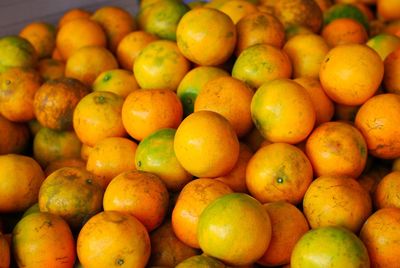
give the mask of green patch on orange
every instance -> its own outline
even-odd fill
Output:
[[[37,54],[33,46],[25,39],[21,37],[17,36],[7,36],[0,38],[0,74],[6,70],[11,67],[34,67],[37,62]]]
[[[206,255],[197,255],[199,256],[194,256],[187,259],[177,265],[176,268],[194,268],[192,267],[201,268],[225,268],[226,266],[221,262],[214,258],[210,257]]]
[[[324,12],[323,17],[324,25],[328,24],[334,20],[340,18],[348,18],[353,19],[357,21],[363,25],[368,31],[369,29],[369,24],[368,19],[356,6],[349,4],[336,4],[332,6],[331,6],[328,10]]]

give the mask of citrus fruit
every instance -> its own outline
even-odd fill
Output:
[[[230,0],[232,1],[228,1],[221,5],[218,9],[219,10],[226,14],[230,17],[234,24],[237,24],[240,19],[241,19],[247,15],[254,13],[258,11],[257,6],[245,0]]]
[[[27,40],[21,37],[17,36],[4,36],[0,38],[0,49],[2,52],[0,58],[0,73],[4,72],[7,69],[11,67],[35,67],[37,60],[37,53],[31,43]]]
[[[55,47],[56,35],[56,31],[53,25],[48,23],[40,22],[34,22],[27,25],[20,31],[19,35],[29,41],[35,49],[39,58],[50,57]]]
[[[383,81],[385,88],[388,92],[395,93],[400,93],[400,88],[399,83],[400,79],[398,74],[400,69],[400,47],[399,47],[387,56],[384,62],[384,66],[385,70],[384,75],[384,79]]]
[[[39,61],[38,64],[37,68],[40,75],[44,81],[53,80],[64,77],[65,68],[65,64],[62,61],[50,58],[46,58]]]
[[[377,187],[374,194],[374,204],[378,209],[388,207],[395,207],[400,208],[400,196],[397,195],[400,187],[400,171],[393,171],[382,178]]]
[[[392,34],[382,33],[370,38],[366,44],[370,47],[374,49],[380,56],[382,60],[385,60],[388,55],[395,50],[400,47],[400,37],[397,36]],[[385,72],[386,74],[386,70],[385,68]]]
[[[29,147],[30,143],[30,132],[28,127],[24,124],[20,123],[12,122],[0,115],[0,133],[2,133],[2,136],[0,140],[0,155],[9,154],[19,154],[25,151]]]
[[[134,76],[130,71],[118,69],[111,70],[105,71],[98,75],[92,86],[93,91],[107,91],[112,92],[125,98],[132,92],[138,89],[138,85]]]
[[[176,266],[174,267],[179,268],[189,268],[193,267],[200,268],[222,268],[226,267],[223,262],[209,256],[202,254],[204,255],[199,255],[191,257],[181,262]]]

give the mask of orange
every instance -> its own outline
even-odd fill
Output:
[[[383,63],[379,55],[372,49],[365,45],[355,44],[348,44],[335,47],[330,50],[323,61],[320,71],[320,78],[321,84],[327,95],[334,101],[340,104],[351,105],[360,105],[373,96],[382,81],[384,68]]]
[[[83,168],[69,167],[65,167],[55,171],[44,180],[40,188],[38,199],[39,208],[41,212],[47,212],[61,216],[73,229],[79,229],[87,219],[99,212],[102,208],[103,189],[94,175]]]
[[[50,58],[46,58],[39,61],[38,64],[37,68],[40,75],[42,77],[44,81],[53,80],[64,77],[65,68],[65,64],[62,61]]]
[[[80,19],[75,19],[68,22],[60,28],[57,34],[56,42],[56,46],[60,53],[63,59],[66,60],[71,56],[79,49],[88,46],[99,46],[106,47],[106,36],[103,30],[99,24],[92,20],[87,18],[78,18]]]
[[[397,36],[392,34],[382,33],[381,33],[369,39],[367,43],[366,44],[370,47],[374,49],[380,56],[382,60],[386,60],[384,59],[392,52],[399,48],[400,48],[400,37]],[[386,69],[385,67],[385,71],[386,73]]]
[[[228,186],[221,182],[213,179],[200,178],[189,182],[182,190],[179,195],[172,213],[172,225],[174,232],[178,239],[179,239],[187,245],[193,248],[199,248],[198,233],[198,224],[200,216],[206,207],[218,198],[227,194],[232,193],[232,191]]]
[[[131,267],[144,268],[150,256],[150,239],[145,227],[134,216],[116,211],[106,211],[98,214],[93,217],[84,225],[79,234],[77,240],[77,252],[80,262],[83,267],[87,267],[106,268],[125,265],[123,266]]]
[[[318,35],[314,34],[298,34],[286,42],[283,49],[289,57],[291,61],[293,69],[293,77],[296,78],[306,76],[314,78],[319,78],[319,73],[320,67],[323,60],[329,50],[328,45],[322,37]]]
[[[347,176],[357,178],[361,174],[365,167],[367,158],[367,153],[368,151],[366,142],[359,130],[347,123],[343,122],[326,122],[315,129],[307,140],[306,147],[306,153],[313,167],[316,176],[328,175],[335,176]]]
[[[316,4],[317,3],[321,10],[323,12],[328,9],[328,8],[332,6],[333,2],[332,0],[315,0]],[[359,0],[354,0],[357,1]]]
[[[4,72],[7,69],[11,67],[35,67],[37,60],[37,54],[35,49],[29,41],[21,37],[17,36],[5,36],[0,38],[0,49],[2,52],[0,56],[0,73]]]
[[[129,172],[124,172],[114,178],[108,186],[104,194],[103,205],[105,211],[117,211],[130,214],[136,217],[146,228],[149,232],[161,225],[168,209],[169,195],[166,186],[159,178],[159,177],[151,173],[140,171],[127,171]]]
[[[72,131],[57,131],[44,127],[42,127],[35,136],[33,142],[33,154],[35,159],[42,167],[46,167],[49,163],[55,160],[78,157],[80,157],[81,143],[76,134]]]
[[[241,137],[250,131],[253,125],[250,110],[251,101],[254,93],[252,89],[243,82],[230,76],[226,76],[213,79],[205,84],[197,96],[194,107],[194,111],[206,110],[218,113],[225,117],[232,125],[238,137]]]
[[[386,20],[395,20],[400,19],[400,4],[398,1],[394,0],[376,0],[377,13],[381,19]]]
[[[20,68],[11,68],[0,74],[0,113],[6,118],[11,121],[19,122],[23,122],[31,120],[35,118],[33,101],[35,94],[41,85],[41,79],[39,74],[34,69]]]
[[[354,179],[350,177],[332,176],[321,176],[312,182],[304,196],[303,205],[303,211],[312,229],[321,227],[332,226],[337,226],[344,227],[355,233],[359,231],[362,225],[372,212],[372,203],[369,193]]]
[[[10,252],[10,248],[9,244],[4,235],[0,233],[0,267],[5,267],[3,268],[10,267],[10,261],[11,257]]]
[[[86,85],[90,87],[100,73],[109,70],[116,69],[118,68],[118,64],[112,53],[103,47],[97,46],[86,46],[75,51],[73,55],[69,57],[66,63],[65,72],[65,76],[77,79],[84,83]]]
[[[147,5],[139,10],[138,19],[139,24],[142,29],[147,32],[153,34],[157,36],[161,39],[165,39],[175,41],[176,39],[176,32],[177,26],[180,20],[184,14],[190,10],[188,6],[181,1],[169,0],[158,0],[153,3]]]
[[[181,101],[183,108],[184,115],[186,116],[190,114],[194,111],[194,104],[197,97],[199,93],[207,82],[212,79],[230,75],[224,70],[216,67],[204,66],[199,66],[191,70],[184,76],[179,85],[177,89],[177,94]]]
[[[198,228],[198,238],[200,246],[204,253],[208,255],[219,259],[230,265],[245,265],[252,264],[262,256],[267,249],[271,238],[271,222],[267,212],[259,202],[250,196],[242,193],[231,193],[223,196],[215,200],[204,210],[199,219]]]
[[[90,153],[93,148],[94,147],[84,144],[82,144],[81,149],[81,159],[82,159],[86,162],[88,159]],[[85,165],[86,167],[86,164]]]
[[[313,103],[314,108],[316,112],[316,125],[319,125],[332,119],[335,110],[333,102],[328,98],[323,89],[318,79],[313,78],[309,77],[301,77],[293,80],[303,86],[309,94]]]
[[[291,252],[297,242],[309,229],[308,223],[305,217],[300,210],[293,205],[287,202],[280,201],[278,202],[266,203],[264,206],[270,218],[272,227],[271,240],[267,250],[261,258],[256,262],[265,266],[276,266],[290,263]]]
[[[47,267],[68,268],[73,266],[76,256],[74,239],[68,224],[60,217],[56,215],[44,212],[40,212],[31,214],[22,218],[14,228],[12,239],[12,249],[16,260],[19,267]]]
[[[257,6],[245,0],[231,0],[233,1],[228,1],[221,5],[221,6],[217,9],[228,15],[232,20],[234,24],[237,24],[240,19],[241,19],[247,15],[254,13],[258,11]]]
[[[373,196],[376,190],[376,188],[379,183],[382,179],[383,177],[390,173],[390,169],[384,166],[380,165],[373,165],[370,169],[366,170],[357,180],[361,185],[361,186],[369,192],[371,196]]]
[[[382,31],[385,33],[387,33],[395,35],[399,37],[400,37],[400,19],[396,20],[394,20],[390,22],[389,21],[387,25],[384,25]]]
[[[281,22],[287,27],[293,25],[299,25],[304,26],[316,33],[320,30],[322,23],[322,12],[317,3],[313,0],[279,0],[274,5],[274,13]]]
[[[374,194],[374,203],[376,208],[395,207],[400,208],[400,197],[398,194],[400,187],[399,181],[400,181],[400,171],[395,171],[388,174],[384,177],[382,179],[377,186],[376,190]]]
[[[130,136],[140,141],[155,131],[164,128],[177,128],[181,121],[183,112],[181,103],[175,92],[166,89],[152,90],[144,90],[140,89],[133,92],[126,98],[122,108],[122,121],[126,130]]]
[[[116,51],[116,55],[120,64],[122,68],[129,70],[133,70],[133,65],[136,58],[142,49],[152,42],[158,39],[157,37],[149,33],[142,31],[133,31],[125,36],[119,43]]]
[[[90,89],[76,79],[70,78],[61,78],[54,80],[49,80],[40,87],[36,93],[33,102],[34,110],[36,118],[41,125],[56,130],[68,130],[72,129],[73,113],[76,106],[81,99],[90,92]]]
[[[176,33],[177,39],[177,44],[181,52],[186,58],[195,63],[201,65],[216,65],[224,63],[232,54],[234,50],[236,42],[236,30],[234,24],[228,15],[218,10],[204,7],[200,7],[192,10],[186,13],[179,22]]]
[[[286,40],[289,40],[294,37],[301,34],[311,34],[315,33],[308,28],[300,25],[290,25],[285,28]]]
[[[27,149],[30,144],[30,133],[29,129],[25,124],[12,122],[0,115],[0,131],[1,135],[0,144],[0,155],[13,153],[17,154],[21,153]]]
[[[175,129],[167,128],[162,128],[164,129],[157,130],[147,136],[139,143],[135,156],[135,164],[137,169],[140,170],[150,172],[160,177],[166,185],[169,191],[180,191],[186,183],[187,184],[192,178],[192,175],[185,170],[177,160],[173,147],[174,139],[176,131]]]
[[[198,254],[198,250],[192,248],[188,246],[179,240],[174,233],[172,226],[170,221],[166,221],[165,223],[155,230],[150,234],[151,248],[151,255],[149,265],[153,267],[155,266],[168,267],[175,267],[181,262],[189,258]]]
[[[285,79],[277,79],[261,86],[255,93],[251,103],[251,114],[255,125],[264,137],[268,140],[274,142],[285,142],[293,144],[299,143],[307,137],[314,127],[316,115],[313,103],[307,91],[299,84],[291,80]]]
[[[400,228],[400,208],[384,208],[378,210],[367,219],[362,228],[360,233],[360,237],[368,250],[371,262],[371,267],[395,267],[399,262],[399,257],[398,253],[400,250],[400,246],[398,242],[400,235],[397,230]]]
[[[223,262],[211,257],[204,254],[200,255],[199,255],[191,257],[181,262],[176,266],[174,267],[179,268],[189,268],[194,267],[203,268],[224,268],[226,267]]]
[[[369,27],[369,24],[367,15],[358,7],[356,5],[347,3],[336,3],[329,8],[329,9],[324,12],[323,16],[324,21],[324,25],[327,25],[333,21],[337,19],[344,18],[354,19],[355,20],[362,24],[368,31]]]
[[[291,257],[290,268],[315,267],[333,267],[366,268],[370,267],[370,263],[366,247],[358,237],[347,229],[340,227],[331,226],[327,227],[322,227],[308,232],[299,240],[294,249]]]
[[[399,47],[387,56],[384,62],[384,67],[385,69],[383,81],[385,88],[388,92],[395,93],[400,93],[400,85],[399,87],[400,80],[400,76],[398,75],[400,70],[400,47]]]
[[[339,45],[350,44],[364,44],[368,39],[368,34],[366,30],[363,25],[354,19],[348,18],[339,18],[334,20],[324,27],[322,31],[322,36],[330,47],[334,47]]]
[[[396,158],[396,160],[395,158],[392,164],[392,171],[400,171],[400,158]]]
[[[55,160],[49,163],[46,168],[45,171],[45,175],[48,176],[55,171],[56,171],[61,168],[68,167],[81,168],[85,169],[86,167],[86,162],[80,158],[65,158],[63,159]]]
[[[95,144],[95,146],[91,149],[87,160],[86,169],[94,174],[99,178],[101,186],[105,189],[106,187],[113,178],[121,173],[128,171],[135,170],[135,164],[134,159],[136,151],[137,145],[135,142],[126,138],[118,137],[106,137]]]
[[[120,41],[129,33],[136,29],[136,24],[134,19],[130,13],[123,9],[118,7],[112,6],[103,6],[98,9],[92,14],[91,19],[95,21],[102,26],[105,33],[107,39],[108,45],[111,51],[115,52],[117,48]]]
[[[130,71],[118,69],[111,70],[105,71],[99,74],[96,79],[93,83],[92,87],[94,91],[107,91],[112,92],[125,98],[132,92],[138,89],[138,85],[134,76]]]
[[[64,13],[62,17],[59,20],[58,24],[58,28],[60,28],[68,22],[75,19],[85,18],[89,19],[91,15],[88,11],[82,9],[76,8],[72,9],[71,9]]]
[[[229,121],[219,114],[211,111],[198,111],[185,118],[179,126],[176,132],[174,142],[174,148],[176,156],[183,168],[193,175],[199,177],[216,177],[225,175],[231,171],[237,162],[239,154],[239,142],[235,132]]]
[[[293,145],[282,143],[274,143],[260,148],[255,153],[248,163],[246,171],[246,181],[247,187],[252,196],[262,203],[280,201],[286,201],[295,205],[300,203],[313,178],[313,173],[311,165],[305,154],[299,149]]]
[[[374,156],[386,159],[393,159],[400,156],[400,141],[397,137],[400,135],[400,131],[399,127],[400,123],[400,95],[390,93],[388,94],[383,94],[375,96],[362,105],[357,114],[355,120],[355,126],[360,130],[366,141],[369,152]]]
[[[285,39],[285,33],[284,28],[282,24],[277,18],[272,15],[261,12],[254,12],[243,17],[236,25],[237,34],[236,55],[240,55],[243,50],[253,45],[262,43],[271,45],[280,48],[284,45]]]
[[[245,82],[254,88],[258,88],[263,84],[270,81],[281,78],[289,78],[292,72],[292,68],[290,60],[288,56],[284,51],[270,45],[264,44],[256,44],[244,50],[235,61],[232,71],[232,77],[236,78]]]
[[[24,27],[20,32],[19,35],[27,40],[32,44],[36,51],[39,58],[43,58],[50,57],[55,47],[56,35],[56,31],[53,25],[47,23],[41,22],[32,22]]]
[[[235,165],[231,171],[226,175],[215,178],[215,180],[221,181],[227,185],[235,192],[248,192],[246,182],[246,169],[247,165],[253,154],[253,152],[250,147],[244,144],[245,143],[240,143],[239,157]]]
[[[62,56],[61,53],[57,47],[53,50],[53,52],[51,58],[57,60],[64,62],[65,61]]]
[[[109,92],[96,91],[85,96],[77,105],[74,111],[73,118],[73,127],[79,139],[84,143],[90,146],[94,146],[99,141],[107,137],[121,137],[126,135],[126,132],[122,123],[122,118],[121,113],[124,100],[122,97],[113,93]]]
[[[13,154],[0,155],[0,212],[2,213],[23,211],[36,202],[40,186],[44,178],[44,174],[39,164],[32,158],[25,156]]]
[[[179,84],[182,79],[189,70],[190,64],[188,60],[184,57],[182,55],[175,42],[164,40],[155,41],[146,46],[136,58],[134,63],[133,72],[140,87],[144,89],[168,89],[176,91]]]

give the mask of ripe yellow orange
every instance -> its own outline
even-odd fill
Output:
[[[92,86],[93,91],[107,91],[112,92],[125,98],[132,92],[139,88],[135,78],[131,71],[124,70],[120,69],[111,70],[105,71],[98,75]]]

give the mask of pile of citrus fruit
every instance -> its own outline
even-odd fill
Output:
[[[142,0],[135,16],[120,8],[104,6],[92,13],[77,8],[66,12],[55,25],[41,22],[30,23],[17,35],[0,37],[0,267],[85,267],[89,268],[140,267],[264,267],[321,268],[400,267],[400,0],[217,0],[185,3],[178,0]]]

